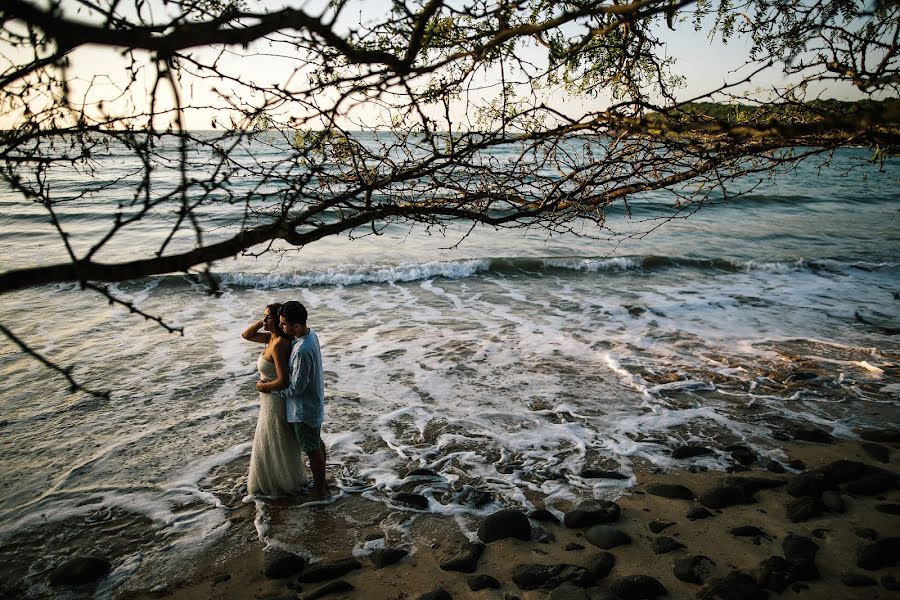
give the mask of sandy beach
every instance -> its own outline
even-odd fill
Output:
[[[589,521],[599,518],[607,524],[573,526],[573,511],[566,512],[565,523],[540,520],[541,514],[531,514],[529,540],[509,537],[486,543],[480,556],[477,535],[483,523],[417,513],[401,547],[390,524],[397,521],[397,511],[352,494],[331,504],[273,511],[276,516],[304,510],[310,542],[322,561],[309,567],[276,551],[265,551],[255,535],[252,504],[235,512],[230,533],[189,570],[185,580],[147,589],[121,590],[118,597],[187,599],[380,598],[397,600],[427,598],[641,598],[645,597],[688,598],[824,598],[871,599],[900,597],[900,515],[900,493],[897,489],[898,443],[889,433],[878,442],[840,440],[836,443],[785,442],[783,448],[795,468],[779,475],[760,465],[736,474],[689,469],[665,472],[639,472],[637,486],[615,501],[621,515],[613,520],[605,503],[603,516],[583,511]],[[836,463],[875,480],[874,487],[859,484],[859,477],[833,485],[805,515],[796,494],[807,483],[819,480]],[[596,543],[606,544],[607,526],[631,540],[603,551]],[[745,484],[742,498],[710,492],[736,482]],[[523,565],[570,565],[553,569],[527,568]],[[398,561],[378,568],[374,560],[392,561]],[[677,577],[672,566],[681,561],[682,570]],[[695,499],[666,496],[686,495],[685,487]],[[476,534],[469,540],[462,530]],[[512,531],[521,522],[513,518]]]

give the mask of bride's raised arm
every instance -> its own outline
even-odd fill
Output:
[[[241,335],[243,339],[259,343],[268,343],[270,335],[270,333],[266,331],[258,331],[264,326],[266,317],[265,315],[263,318],[250,325],[243,331]]]

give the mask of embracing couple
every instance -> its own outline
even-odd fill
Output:
[[[307,454],[313,476],[315,499],[325,499],[328,493],[325,477],[326,450],[320,434],[324,413],[324,388],[322,358],[318,339],[314,331],[307,326],[307,309],[296,300],[282,304],[274,303],[266,307],[261,318],[242,333],[243,339],[266,344],[256,363],[261,377],[256,385],[260,398],[260,411],[252,449],[248,482],[248,494],[260,496],[287,496],[299,494],[305,489],[307,479],[300,451]]]

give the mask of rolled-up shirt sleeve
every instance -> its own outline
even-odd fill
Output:
[[[307,386],[310,380],[310,376],[311,362],[308,357],[304,357],[302,351],[298,351],[296,356],[291,365],[291,374],[288,389],[288,393],[294,397],[300,397],[303,391]]]

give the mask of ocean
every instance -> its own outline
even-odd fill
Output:
[[[298,250],[280,247],[262,256],[246,255],[213,264],[217,295],[198,278],[175,274],[110,285],[111,293],[185,331],[180,337],[72,283],[42,286],[1,296],[0,322],[89,387],[113,392],[109,400],[68,392],[65,381],[6,341],[0,348],[0,571],[31,597],[46,595],[46,573],[67,556],[99,554],[113,558],[113,572],[93,593],[112,598],[135,576],[166,582],[170,570],[226,534],[231,513],[246,502],[246,472],[258,408],[255,363],[261,347],[239,337],[270,302],[303,301],[322,344],[326,375],[326,419],[323,431],[335,490],[394,509],[392,525],[403,528],[421,512],[391,503],[400,488],[426,496],[430,513],[477,517],[504,507],[557,510],[583,498],[615,498],[634,485],[637,469],[725,469],[733,465],[728,447],[741,444],[756,453],[760,464],[786,459],[778,444],[796,428],[817,428],[840,438],[855,438],[859,428],[897,426],[900,415],[900,159],[873,164],[866,148],[836,151],[828,165],[815,158],[772,180],[760,175],[732,184],[739,196],[713,196],[701,211],[661,222],[676,201],[670,191],[651,192],[631,200],[631,216],[613,206],[604,231],[583,227],[594,239],[527,228],[501,230],[461,223],[442,231],[404,223],[322,240]],[[113,206],[133,198],[138,162],[113,148],[93,155],[93,174],[70,168],[50,175],[62,223],[79,253],[102,233]],[[0,188],[0,254],[6,269],[66,260],[45,209]],[[174,218],[174,209],[161,204],[123,243],[111,242],[100,260],[123,259],[155,247]],[[266,544],[316,557],[301,535],[271,526],[271,504],[255,500],[257,533]],[[203,209],[211,237],[230,234],[246,214],[226,202]],[[671,449],[686,444],[708,445],[715,452],[685,461],[672,458]],[[583,478],[584,469],[616,470],[627,479]],[[174,186],[177,170],[156,170],[160,189]],[[436,476],[408,479],[407,471],[430,468]],[[262,157],[277,155],[277,146],[258,142]],[[190,246],[191,236],[175,236],[172,248]],[[257,186],[251,176],[234,186]]]

